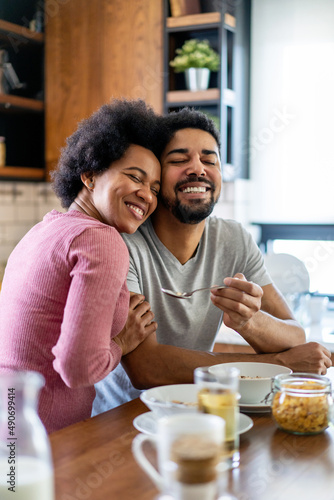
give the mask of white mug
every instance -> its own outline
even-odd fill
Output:
[[[188,500],[216,499],[218,492],[221,468],[221,461],[217,459],[213,467],[209,471],[208,480],[194,484],[186,484],[180,477],[180,465],[175,458],[175,448],[186,439],[191,440],[212,446],[211,450],[219,450],[219,459],[223,451],[225,435],[225,423],[223,419],[214,415],[196,413],[189,415],[172,415],[158,419],[157,432],[155,436],[140,434],[135,437],[132,444],[132,451],[137,462],[153,481],[159,490],[176,499]],[[143,444],[149,441],[157,451],[158,468],[156,469],[147,458],[143,450]],[[203,466],[199,473],[203,476]],[[214,475],[210,475],[214,469]]]
[[[328,302],[329,301],[328,297],[316,296],[311,296],[309,301],[308,303],[308,307],[311,323],[321,323],[322,318],[327,308]]]

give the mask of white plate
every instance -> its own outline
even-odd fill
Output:
[[[239,403],[240,412],[251,413],[264,413],[271,412],[271,405],[265,404],[266,403],[250,404],[243,404]]]
[[[133,424],[136,429],[143,433],[151,435],[155,435],[157,430],[157,422],[158,418],[154,412],[150,411],[137,416],[133,421]],[[253,420],[249,416],[239,413],[239,424],[238,435],[246,432],[253,427]]]

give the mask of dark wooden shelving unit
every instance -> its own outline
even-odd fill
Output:
[[[8,3],[1,7],[0,14],[6,17],[0,19],[0,48],[8,52],[9,60],[22,83],[25,83],[25,87],[18,89],[11,89],[9,93],[0,93],[0,135],[6,138],[7,163],[5,167],[0,168],[0,180],[44,180],[45,176],[44,161],[44,102],[43,98],[44,78],[44,34],[32,31],[26,26],[27,20],[32,18],[36,2],[32,0],[27,0],[13,5]]]
[[[21,112],[33,112],[42,113],[44,110],[44,105],[43,101],[38,100],[9,94],[0,94],[0,111],[3,112],[9,111],[8,112],[14,111]]]
[[[8,166],[0,168],[0,178],[8,180],[23,180],[21,179],[30,180],[44,180],[45,174],[44,169],[38,168],[22,167],[16,166]]]
[[[249,39],[247,31],[250,20],[249,1],[243,2],[242,7],[231,7],[231,2],[220,1],[221,10],[217,11],[174,17],[170,16],[169,0],[165,0],[164,70],[165,74],[164,83],[164,114],[187,106],[194,107],[208,114],[219,126],[221,134],[221,158],[224,178],[224,165],[226,165],[226,180],[234,180],[227,177],[231,171],[235,171],[235,177],[248,177],[248,164],[245,158],[240,159],[237,142],[245,140],[248,135],[248,100],[247,95],[249,84],[248,61],[241,61],[236,55],[235,46],[241,42],[245,54],[249,48]],[[186,90],[184,74],[175,72],[168,64],[174,58],[176,49],[181,47],[185,41],[192,38],[207,39],[214,50],[220,54],[220,67],[217,73],[211,73],[209,88],[205,91],[193,92]],[[233,170],[234,163],[239,165]],[[207,5],[216,5],[209,1]],[[206,1],[202,0],[201,5]]]
[[[11,42],[15,45],[20,46],[20,42],[25,43],[35,43],[40,45],[44,43],[44,34],[42,33],[33,32],[28,28],[24,26],[20,25],[0,19],[0,38],[1,42]]]

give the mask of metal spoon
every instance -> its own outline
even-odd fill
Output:
[[[162,288],[161,289],[162,292],[173,297],[181,299],[190,298],[195,292],[207,290],[219,289],[226,288],[226,286],[224,285],[214,285],[212,286],[196,289],[190,292],[179,292]]]

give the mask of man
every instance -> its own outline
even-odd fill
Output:
[[[236,222],[209,217],[219,197],[221,186],[219,135],[212,122],[203,114],[194,110],[185,109],[162,118],[162,126],[167,128],[169,139],[161,158],[162,170],[162,183],[158,207],[150,219],[133,235],[124,237],[130,251],[130,267],[127,286],[132,294],[127,328],[157,330],[134,351],[122,359],[124,370],[120,367],[96,386],[97,396],[94,403],[93,414],[99,413],[138,396],[138,389],[173,383],[192,383],[195,367],[234,361],[258,361],[285,365],[296,371],[324,373],[331,364],[330,352],[318,343],[305,344],[305,333],[294,317],[280,292],[276,289],[264,267],[261,253],[249,234]],[[222,321],[241,335],[255,350],[257,354],[211,353],[215,338]],[[198,292],[189,300],[169,297],[161,292],[160,287],[181,291],[222,283],[228,287],[208,292]],[[153,321],[153,312],[157,323]]]

